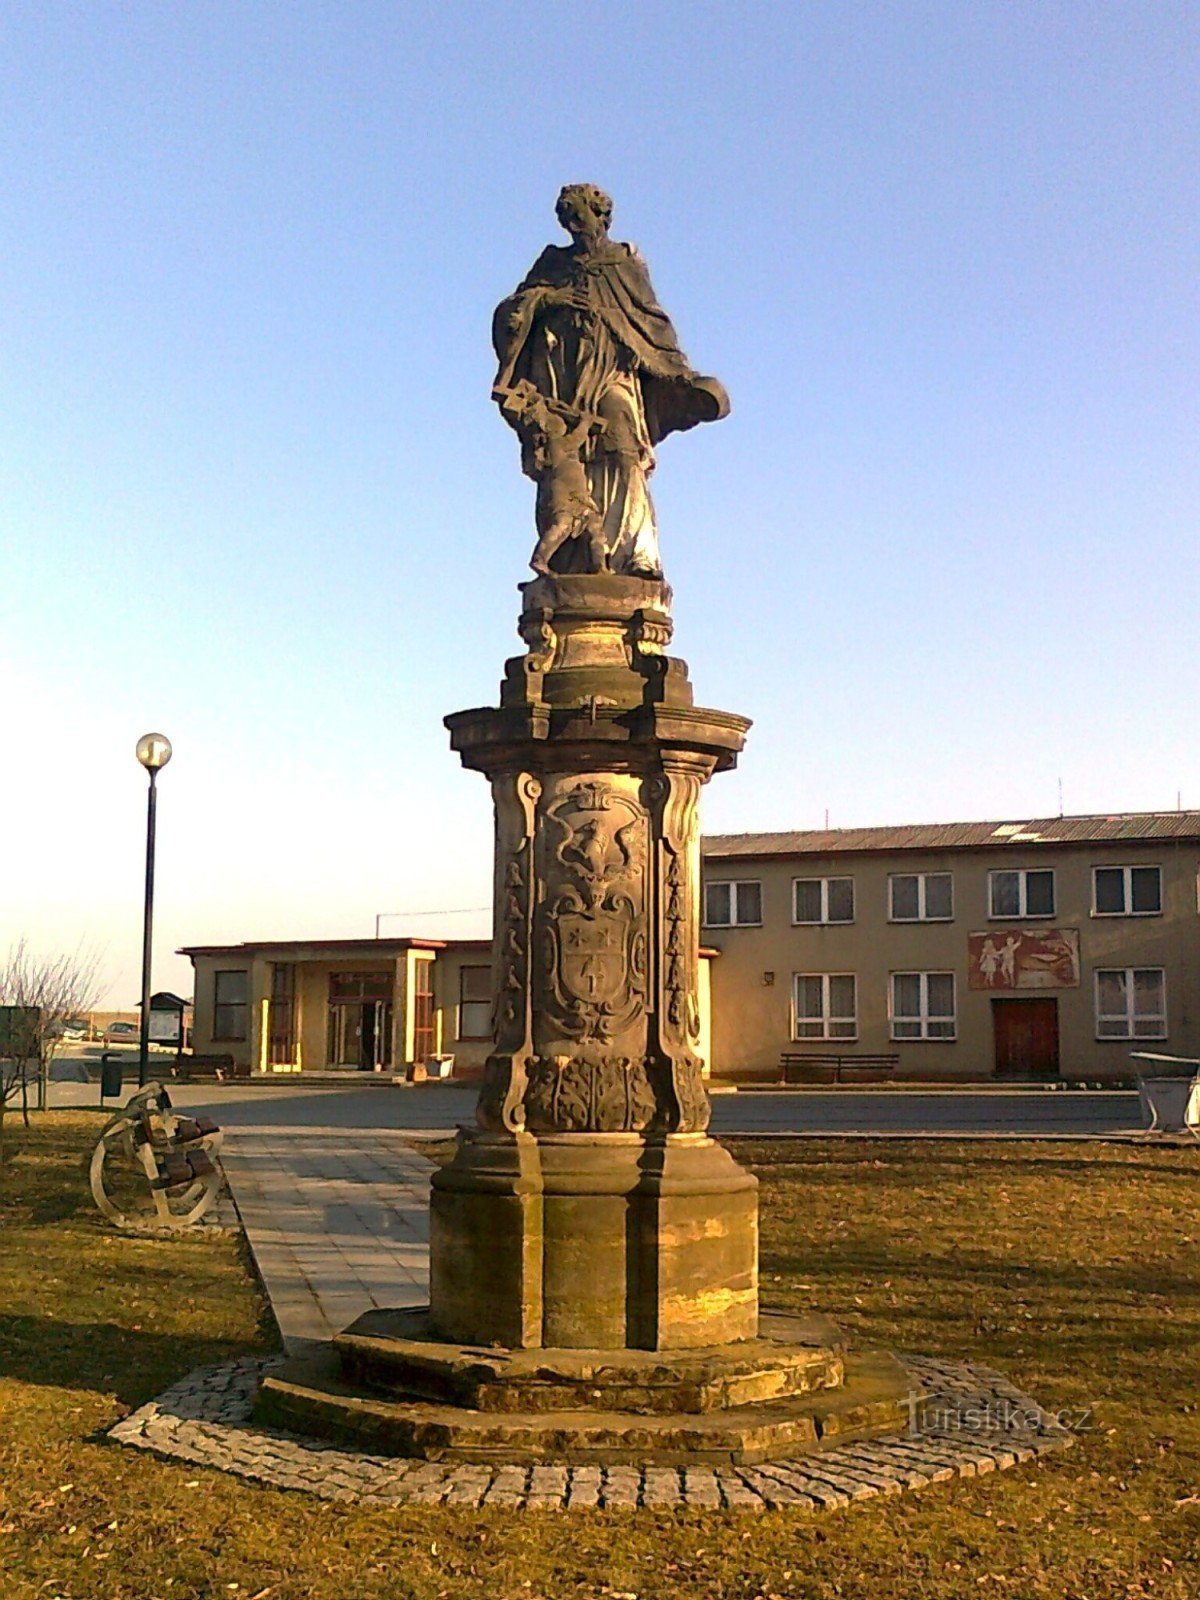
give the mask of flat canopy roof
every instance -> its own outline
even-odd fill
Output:
[[[996,821],[714,835],[703,838],[702,851],[705,861],[768,856],[824,856],[881,851],[974,849],[1015,845],[1025,848],[1094,843],[1178,842],[1200,840],[1200,811],[1159,812],[1043,818],[1023,821]]]
[[[248,956],[269,951],[285,951],[316,950],[337,954],[372,954],[383,956],[400,954],[409,949],[438,950],[465,948],[490,948],[491,939],[484,939],[374,938],[330,939],[312,938],[296,940],[268,940],[248,941],[232,945],[211,945],[182,947],[175,952],[191,957],[219,955],[224,956],[243,955]]]

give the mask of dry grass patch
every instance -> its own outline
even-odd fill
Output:
[[[762,1178],[764,1297],[782,1306],[821,1305],[861,1338],[992,1362],[1050,1406],[1091,1415],[1079,1449],[1043,1464],[820,1517],[467,1513],[425,1508],[362,1512],[164,1461],[105,1443],[102,1430],[194,1365],[271,1345],[270,1327],[235,1240],[141,1241],[116,1237],[91,1212],[80,1164],[100,1119],[54,1112],[20,1135],[20,1156],[0,1177],[0,1591],[8,1598],[313,1600],[602,1597],[824,1600],[956,1600],[976,1595],[1063,1600],[1194,1600],[1200,1589],[1196,1550],[1200,1526],[1200,1277],[1196,1269],[1198,1152],[1091,1145],[737,1141]]]

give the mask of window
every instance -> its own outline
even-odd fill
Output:
[[[247,1039],[248,997],[248,972],[244,970],[227,970],[215,972],[213,1036],[215,1040],[238,1041]]]
[[[293,1063],[295,1054],[295,966],[289,963],[274,963],[272,969],[271,992],[268,1013],[268,1038],[269,1060],[271,1064],[289,1065]]]
[[[1097,969],[1095,975],[1096,1034],[1098,1039],[1165,1039],[1167,1035],[1164,970],[1155,968]]]
[[[850,974],[795,974],[794,979],[794,1039],[857,1039],[856,1004],[856,978]]]
[[[797,879],[793,881],[793,923],[800,924],[850,923],[854,921],[854,879],[849,877]]]
[[[956,1036],[955,1005],[955,981],[953,973],[892,973],[891,984],[891,1036],[893,1040],[922,1039],[953,1040]]]
[[[490,1039],[492,1031],[492,968],[484,964],[460,967],[460,989],[458,1019],[458,1039]]]
[[[889,916],[891,921],[918,921],[951,920],[953,916],[952,874],[948,873],[889,875]]]
[[[709,882],[705,888],[705,925],[712,927],[745,926],[759,926],[762,921],[761,883],[757,881]]]
[[[347,1001],[391,1000],[393,993],[393,975],[391,971],[342,971],[331,973],[329,979],[329,998],[331,1002]]]
[[[1000,919],[1050,917],[1055,914],[1055,892],[1054,873],[1052,869],[989,871],[989,917]]]
[[[413,1060],[425,1061],[437,1048],[437,1034],[433,985],[433,958],[416,957],[411,968],[411,1008],[413,1035]]]
[[[1155,865],[1134,867],[1109,867],[1093,869],[1093,914],[1098,916],[1113,915],[1148,915],[1162,913],[1161,869]]]

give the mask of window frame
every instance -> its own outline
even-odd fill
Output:
[[[493,998],[491,992],[493,975],[491,963],[463,963],[459,968],[459,993],[456,1011],[456,1040],[464,1042],[490,1041],[493,1035],[492,1018]],[[467,1033],[464,1029],[464,1011],[469,1006],[486,1007],[487,1015],[485,1031]],[[486,998],[469,998],[466,994],[466,974],[480,972],[486,973],[489,993]]]
[[[1097,967],[1093,969],[1093,1016],[1096,1042],[1124,1044],[1141,1041],[1166,1041],[1169,1036],[1167,982],[1166,968],[1159,966],[1121,968]],[[1137,973],[1156,973],[1160,980],[1161,1012],[1154,1015],[1143,1014],[1144,1020],[1161,1023],[1161,1032],[1137,1032],[1138,1014],[1135,1009],[1136,977]],[[1128,1003],[1123,1018],[1119,1018],[1116,1013],[1102,1013],[1100,1007],[1100,985],[1102,976],[1120,973],[1125,977]],[[1125,1033],[1101,1033],[1101,1021],[1115,1022],[1122,1019],[1127,1025]]]
[[[1009,867],[988,869],[988,921],[1002,922],[1034,920],[1051,920],[1058,915],[1056,870],[1052,867],[1018,868]],[[993,884],[996,877],[1002,873],[1017,876],[1019,881],[1018,902],[1020,909],[1014,913],[1002,913],[994,910]],[[1051,880],[1051,908],[1044,912],[1028,912],[1028,876],[1035,873],[1048,874]]]
[[[906,924],[923,923],[944,923],[955,921],[954,896],[954,871],[929,872],[888,873],[888,923]],[[900,916],[895,913],[893,886],[896,880],[911,878],[917,879],[918,891],[918,914],[912,917]],[[927,909],[927,881],[931,878],[945,878],[949,880],[950,890],[950,911],[944,915],[929,915]]]
[[[803,1043],[815,1040],[842,1043],[855,1043],[859,1040],[857,1001],[857,974],[852,972],[793,972],[792,977],[792,1042]],[[798,988],[800,980],[819,979],[822,985],[821,998],[822,1010],[820,1018],[800,1016]],[[830,1002],[831,980],[835,978],[848,978],[853,986],[853,1013],[849,1016],[833,1016]],[[798,1030],[802,1021],[811,1024],[820,1022],[822,1032],[801,1034]],[[853,1031],[848,1033],[831,1033],[833,1023],[849,1023]]]
[[[214,969],[212,1036],[213,1042],[245,1043],[249,1036],[250,998],[250,972],[245,968],[231,969]],[[221,1000],[221,978],[240,977],[244,986],[244,995],[240,1001]],[[240,1010],[242,1017],[242,1032],[221,1032],[221,1013]]]
[[[762,880],[747,879],[735,880],[713,879],[704,881],[704,927],[718,929],[746,927],[759,927],[763,926],[762,907]],[[728,887],[730,891],[730,921],[716,922],[709,920],[709,889],[718,887]],[[757,888],[759,900],[759,916],[755,919],[742,919],[738,913],[739,891],[746,886]]]
[[[1122,917],[1150,917],[1163,915],[1163,870],[1160,864],[1137,863],[1128,865],[1105,865],[1092,867],[1092,893],[1091,916],[1097,918]],[[1142,911],[1133,909],[1133,875],[1134,871],[1155,871],[1158,875],[1158,906],[1156,910]],[[1103,911],[1098,908],[1097,883],[1097,874],[1101,872],[1118,872],[1122,873],[1123,909],[1116,911]]]
[[[796,877],[792,878],[791,899],[791,926],[796,927],[847,926],[854,924],[857,919],[857,896],[854,876],[847,874],[831,874],[833,875]],[[800,919],[797,915],[797,888],[802,883],[819,883],[821,887],[821,915],[819,919]],[[831,919],[829,915],[829,889],[830,883],[850,883],[851,913],[848,918]]]
[[[953,1043],[957,1041],[957,974],[951,969],[930,969],[924,970],[902,969],[888,973],[888,1015],[890,1040],[900,1043]],[[917,977],[920,981],[920,1007],[918,1015],[897,1017],[895,1007],[895,981],[905,977]],[[929,1009],[928,980],[932,977],[946,977],[950,978],[952,1010],[949,1015],[932,1016]],[[920,1032],[896,1034],[896,1022],[919,1024]],[[944,1024],[948,1022],[950,1027],[949,1033],[932,1033],[928,1030],[933,1023]]]

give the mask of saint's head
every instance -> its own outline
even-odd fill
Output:
[[[587,248],[593,246],[605,237],[612,218],[613,204],[611,198],[602,190],[593,184],[575,184],[563,186],[556,203],[556,214],[561,225],[569,232],[576,243]]]

